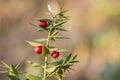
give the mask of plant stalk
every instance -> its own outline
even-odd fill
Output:
[[[43,80],[46,80],[46,76],[47,64],[48,57],[46,56],[45,55],[44,62],[44,76]],[[50,33],[49,31],[47,40],[46,45],[49,46],[49,37]]]
[[[42,80],[46,80],[46,75],[47,63],[47,56],[45,56],[45,60],[44,69],[44,79]]]

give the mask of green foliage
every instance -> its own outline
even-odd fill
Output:
[[[20,80],[19,75],[17,68],[17,66],[14,66],[12,63],[10,66],[5,63],[6,62],[1,61],[3,67],[0,68],[1,71],[0,72],[8,73],[7,74],[10,80]]]
[[[20,80],[17,69],[16,69],[14,65],[11,64],[9,68],[9,72],[8,77],[12,80]]]
[[[74,63],[77,63],[78,61],[76,60],[76,55],[75,56],[72,56],[72,54],[69,54],[69,55],[62,59],[51,63],[49,63],[49,65],[53,65],[52,67],[47,69],[48,75],[47,76],[52,76],[52,74],[55,74],[56,77],[57,77],[58,80],[61,80],[64,74],[64,73],[66,70],[72,69],[70,67],[74,65]],[[54,66],[54,67],[53,67]]]
[[[47,45],[43,45],[42,51],[42,55],[45,56],[50,53],[48,48]]]
[[[41,66],[41,64],[30,61],[27,62],[33,66],[31,67],[39,67],[44,68],[42,64]]]

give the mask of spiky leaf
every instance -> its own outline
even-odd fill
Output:
[[[64,64],[66,64],[71,58],[72,54],[69,54],[64,60]]]
[[[29,23],[39,31],[47,31],[47,30],[36,25],[32,23]]]
[[[36,42],[40,42],[45,41],[48,39],[42,38],[40,39],[35,39]]]
[[[37,42],[29,41],[25,41],[28,43],[33,46],[41,46],[43,45]]]
[[[32,65],[34,67],[39,67],[44,68],[42,64],[41,66],[41,64],[30,61],[27,62]]]
[[[59,39],[71,39],[69,37],[61,36],[54,36],[54,38]]]
[[[48,47],[45,45],[43,45],[42,51],[42,55],[45,56],[50,53]]]

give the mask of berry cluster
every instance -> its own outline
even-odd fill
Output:
[[[48,26],[47,21],[43,20],[40,20],[38,24],[40,26],[38,27],[44,28],[44,29]],[[38,54],[42,54],[42,46],[35,46],[34,49],[35,53]],[[53,51],[49,54],[51,54],[52,58],[58,58],[59,56],[59,52],[55,51]]]

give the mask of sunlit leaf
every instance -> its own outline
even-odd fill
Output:
[[[41,66],[41,64],[30,61],[27,62],[32,65],[34,67],[39,67],[44,68],[42,64]]]
[[[5,62],[1,61],[0,62],[5,66],[3,67],[9,68],[9,67]]]
[[[40,46],[43,45],[37,42],[29,41],[25,41],[28,43],[33,46]]]
[[[71,39],[69,37],[61,36],[53,36],[57,39]]]
[[[56,76],[58,80],[62,80],[63,74],[63,72],[60,68],[57,72]]]
[[[48,39],[42,38],[40,39],[35,39],[36,42],[40,42],[45,41]]]
[[[50,51],[54,51],[61,52],[67,52],[69,50],[58,48],[51,48]]]

